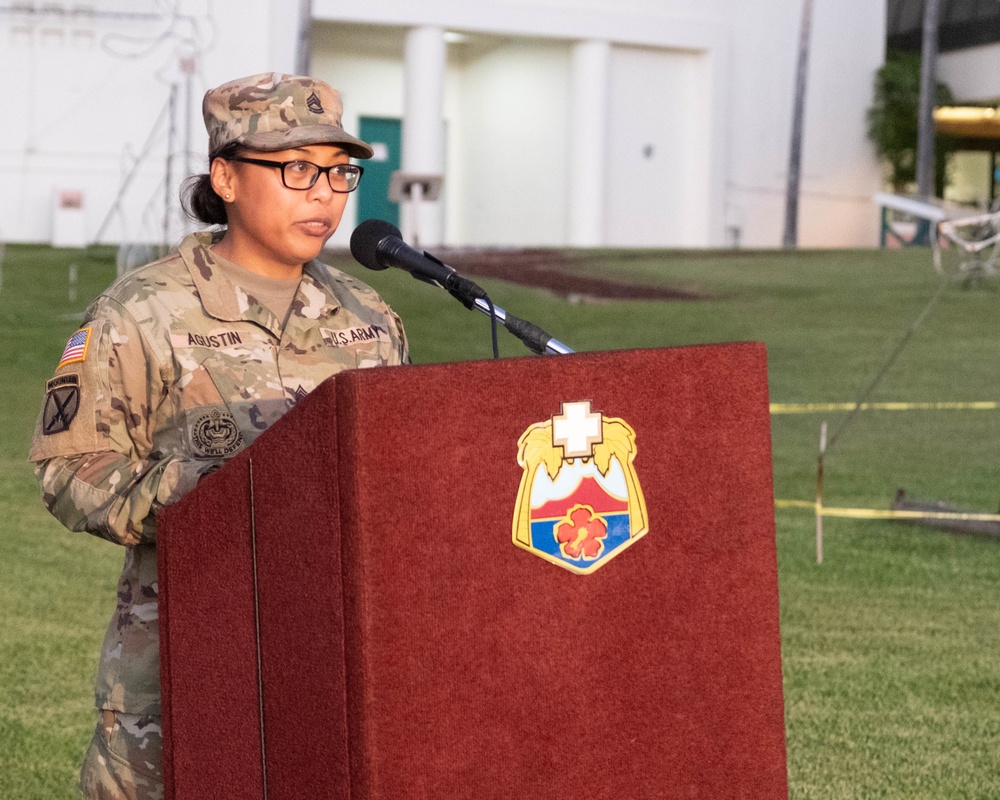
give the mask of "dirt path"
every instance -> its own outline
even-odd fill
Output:
[[[704,299],[702,294],[659,286],[625,283],[609,278],[578,274],[572,271],[570,257],[556,251],[537,249],[515,250],[451,250],[437,254],[443,261],[465,275],[495,278],[548,290],[558,295],[574,299],[690,300]]]

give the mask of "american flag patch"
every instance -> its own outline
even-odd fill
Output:
[[[64,350],[57,369],[61,368],[65,365],[71,363],[84,361],[86,356],[91,330],[89,327],[78,331],[71,336]]]

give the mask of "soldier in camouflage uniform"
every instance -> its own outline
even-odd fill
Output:
[[[176,254],[126,274],[92,303],[82,327],[73,335],[50,382],[30,452],[48,509],[70,529],[87,531],[125,546],[125,562],[118,586],[118,605],[105,636],[96,689],[99,722],[81,773],[81,786],[87,798],[162,798],[156,550],[156,514],[249,444],[329,375],[345,369],[406,363],[407,347],[400,320],[370,287],[314,260],[340,220],[347,195],[361,175],[347,157],[371,157],[371,147],[342,131],[340,97],[326,84],[303,77],[267,74],[232,82],[207,93],[203,109],[210,138],[210,174],[197,177],[187,204],[201,221],[227,225],[221,232],[189,235]]]

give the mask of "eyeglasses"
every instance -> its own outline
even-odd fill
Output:
[[[318,180],[321,174],[326,174],[332,191],[339,193],[348,193],[357,188],[364,170],[358,165],[344,163],[321,167],[309,161],[299,160],[283,162],[243,157],[233,157],[227,160],[263,166],[280,168],[283,185],[292,190],[303,191],[312,188]]]

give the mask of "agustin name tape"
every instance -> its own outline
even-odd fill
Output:
[[[982,401],[980,402],[889,402],[867,403],[860,404],[860,410],[889,411],[933,410],[995,410],[1000,409],[1000,402],[994,401]],[[796,414],[819,413],[842,411],[852,411],[859,407],[857,403],[813,403],[795,404],[771,403],[770,408],[770,414]]]
[[[860,519],[927,519],[993,522],[1000,522],[1000,514],[957,512],[940,512],[907,510],[843,508],[821,506],[815,502],[805,501],[775,499],[775,508],[794,508],[807,509],[815,512],[818,516]]]

